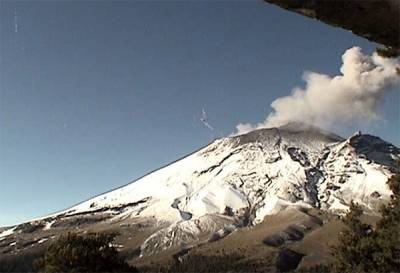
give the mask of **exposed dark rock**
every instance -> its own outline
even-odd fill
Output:
[[[293,251],[289,249],[283,249],[283,250],[279,252],[276,263],[277,269],[278,267],[279,272],[285,272],[290,271],[296,269],[304,256],[303,254]]]
[[[172,208],[177,209],[178,209],[178,206],[181,201],[179,199],[175,199],[173,203],[171,205]]]
[[[223,214],[229,216],[234,216],[234,212],[232,208],[228,206],[226,206]]]
[[[214,242],[219,240],[223,238],[232,233],[235,229],[234,227],[225,227],[225,228],[219,231],[212,234],[208,242]]]
[[[219,167],[228,159],[232,156],[240,152],[243,149],[236,149],[223,158],[219,163],[211,166],[207,169],[200,172],[199,175],[199,176],[204,174],[207,173],[212,172],[215,168]]]
[[[179,211],[181,216],[183,220],[190,220],[192,218],[192,214],[189,212],[183,211]]]
[[[380,164],[391,166],[396,166],[396,160],[390,154],[400,154],[400,149],[385,141],[377,137],[370,135],[364,134],[360,135],[356,135],[350,138],[350,145],[355,148],[357,154],[361,154],[367,159],[373,162]]]
[[[22,224],[21,224],[16,227],[15,231],[25,233],[31,233],[43,228],[44,228],[45,224],[41,222],[30,222]]]
[[[275,247],[279,247],[284,245],[290,243],[302,240],[306,233],[307,233],[319,226],[322,226],[322,221],[316,217],[311,217],[313,218],[307,221],[300,223],[291,225],[284,230],[275,234],[269,236],[264,239],[263,243],[269,246]]]
[[[340,189],[340,187],[331,183],[328,183],[326,187],[326,189],[335,191],[339,189]]]
[[[381,195],[379,192],[375,191],[373,193],[372,192],[370,196],[374,198],[378,198],[382,196]]]
[[[304,236],[304,232],[300,229],[293,226],[290,226],[285,230],[276,234],[267,237],[263,241],[265,245],[276,247],[282,246],[283,244],[301,240]]]
[[[17,242],[18,249],[19,248],[23,248],[34,245],[34,244],[38,243],[40,239],[33,239],[35,240],[21,241]]]
[[[109,218],[110,216],[106,214],[103,214],[99,215],[94,215],[78,216],[74,216],[62,218],[58,220],[54,223],[52,224],[52,228],[62,227],[73,228],[74,228],[78,226],[92,224],[103,221]]]
[[[287,150],[288,153],[293,161],[298,161],[301,166],[306,167],[310,166],[310,163],[307,157],[306,153],[305,153],[298,148],[294,147],[289,147]]]
[[[184,248],[174,254],[172,255],[174,256],[172,256],[174,260],[178,263],[182,262],[183,258],[188,254],[191,249],[192,248]]]

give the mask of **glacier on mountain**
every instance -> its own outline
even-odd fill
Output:
[[[141,247],[141,254],[145,255],[177,245],[189,246],[213,234],[218,237],[231,233],[234,228],[257,224],[263,220],[266,215],[274,214],[288,207],[309,208],[314,207],[334,213],[344,213],[352,200],[360,204],[370,213],[377,213],[380,205],[388,199],[391,193],[386,183],[388,179],[394,172],[395,162],[400,156],[400,149],[374,136],[359,134],[345,139],[315,127],[298,124],[289,124],[278,128],[260,129],[241,135],[215,140],[209,145],[183,158],[138,179],[127,185],[87,200],[68,209],[32,222],[42,222],[43,228],[50,229],[57,226],[58,222],[78,216],[93,215],[107,215],[107,221],[129,221],[133,222],[147,219],[157,228],[144,242]],[[4,238],[19,228],[5,230],[0,236]]]

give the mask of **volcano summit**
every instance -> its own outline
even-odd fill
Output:
[[[312,126],[292,122],[282,127],[256,130],[242,135],[215,140],[207,146],[183,158],[150,173],[124,186],[89,199],[63,211],[19,225],[0,230],[0,259],[29,255],[43,251],[44,247],[60,234],[71,230],[84,233],[90,231],[116,231],[120,234],[117,239],[119,248],[133,263],[142,264],[168,256],[176,257],[176,253],[186,253],[217,241],[221,244],[229,237],[240,236],[242,232],[257,233],[260,228],[265,229],[264,237],[275,227],[275,232],[267,241],[280,244],[276,236],[285,233],[288,226],[303,225],[301,239],[309,231],[323,227],[327,221],[316,219],[315,212],[332,216],[344,213],[352,200],[362,205],[370,216],[378,214],[379,206],[388,200],[391,193],[386,184],[388,178],[394,174],[395,162],[400,156],[400,149],[374,136],[358,133],[346,139]],[[275,217],[282,217],[280,229],[276,227]],[[288,243],[290,236],[283,236],[283,242]],[[316,254],[304,253],[311,256]]]

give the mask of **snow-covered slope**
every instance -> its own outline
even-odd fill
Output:
[[[377,200],[388,198],[390,193],[386,183],[394,164],[394,159],[400,155],[399,149],[373,136],[358,134],[346,140],[313,127],[304,127],[294,123],[283,127],[257,130],[244,135],[216,140],[208,146],[174,163],[149,174],[128,185],[86,201],[63,212],[68,215],[108,208],[119,208],[121,212],[131,217],[148,216],[171,222],[198,218],[206,214],[223,213],[228,209],[237,215],[250,209],[250,215],[255,217],[255,221],[262,220],[265,215],[273,213],[287,205],[314,206],[329,210],[338,210],[345,209],[352,199],[374,211]]]
[[[289,206],[314,207],[338,213],[343,212],[353,200],[361,204],[372,213],[376,213],[380,204],[390,196],[390,192],[386,184],[387,180],[393,173],[396,158],[399,158],[400,150],[392,145],[374,136],[357,134],[348,139],[343,139],[331,133],[312,127],[299,124],[290,124],[277,128],[255,130],[243,135],[216,140],[204,148],[184,158],[151,173],[127,185],[88,200],[66,210],[43,219],[45,223],[43,228],[50,229],[58,220],[81,215],[108,214],[113,221],[125,219],[153,219],[159,228],[142,244],[142,253],[150,253],[156,249],[165,249],[184,240],[188,244],[199,239],[203,234],[215,232],[226,233],[233,227],[259,223],[267,215],[274,214]]]

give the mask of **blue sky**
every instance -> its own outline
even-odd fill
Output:
[[[10,225],[62,209],[89,197],[122,185],[158,167],[195,150],[221,135],[229,135],[240,122],[260,123],[271,110],[269,103],[278,97],[289,94],[293,87],[303,85],[301,75],[307,70],[333,75],[338,73],[343,52],[354,45],[362,47],[364,52],[370,54],[377,45],[343,30],[331,27],[258,1],[219,2],[121,1],[0,1],[0,225]],[[395,90],[386,97],[381,109],[385,120],[362,129],[399,145],[399,93]],[[215,133],[202,126],[199,119],[203,107],[207,111],[210,123],[216,128]],[[336,132],[345,136],[360,128],[345,128]]]

